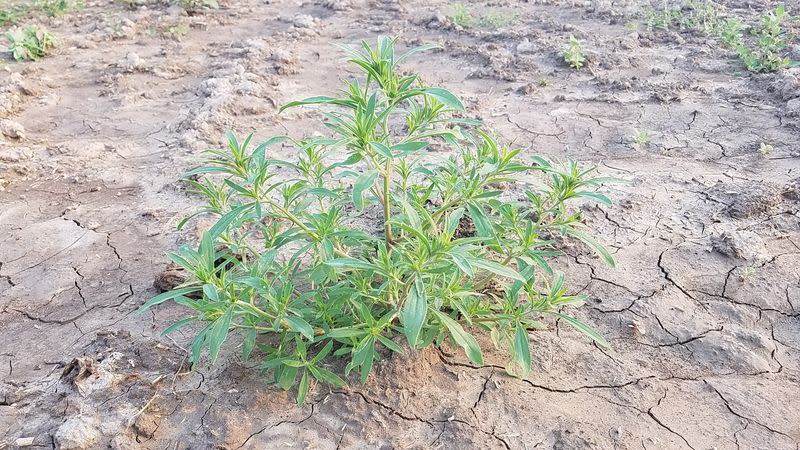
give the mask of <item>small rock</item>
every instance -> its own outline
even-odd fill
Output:
[[[174,289],[188,280],[189,276],[186,270],[174,263],[170,263],[165,270],[160,273],[155,277],[153,285],[159,292],[166,292]]]
[[[786,106],[786,115],[794,117],[800,116],[800,98],[795,98],[787,101]]]
[[[315,25],[315,20],[312,16],[305,14],[301,14],[303,15],[298,15],[293,18],[292,23],[293,26],[299,28],[311,28]]]
[[[430,29],[434,29],[445,28],[448,26],[449,22],[446,16],[442,14],[437,13],[432,16],[428,21],[426,27]]]
[[[20,123],[10,120],[6,119],[4,120],[0,120],[0,134],[14,139],[20,139],[20,140],[25,138],[25,129]]]
[[[30,148],[24,147],[15,147],[11,148],[6,148],[4,149],[0,148],[0,162],[4,162],[17,163],[26,160],[30,159],[32,155]]]
[[[54,436],[55,441],[59,450],[83,450],[93,448],[100,440],[100,435],[97,427],[99,422],[96,417],[84,416],[76,416],[68,419],[59,427]]]
[[[517,45],[516,50],[519,53],[532,53],[536,51],[534,44],[530,42],[527,38],[525,38]]]
[[[35,437],[26,437],[22,438],[18,438],[15,442],[15,445],[19,447],[25,447],[34,445]]]
[[[728,206],[727,211],[730,216],[737,219],[749,218],[769,211],[776,206],[781,203],[781,198],[780,191],[771,186],[761,185],[755,185],[749,190],[740,192],[735,196],[732,203]]]
[[[782,194],[784,197],[791,200],[800,201],[800,177],[796,178],[785,185]]]
[[[749,261],[758,260],[762,258],[762,251],[765,247],[763,239],[756,233],[744,230],[736,230],[732,231],[725,231],[719,234],[711,235],[710,240],[712,250],[730,257],[743,259]]]
[[[327,8],[336,11],[342,11],[347,10],[351,8],[351,4],[350,0],[323,0],[322,5]]]
[[[145,65],[139,55],[133,52],[129,52],[126,56],[123,66],[126,70],[130,72],[141,71],[145,69]]]

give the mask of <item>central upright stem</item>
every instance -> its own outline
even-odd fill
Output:
[[[385,235],[388,246],[391,246],[394,242],[391,231],[390,221],[391,205],[390,184],[391,180],[392,168],[391,159],[387,159],[384,174],[383,193],[384,223]]]

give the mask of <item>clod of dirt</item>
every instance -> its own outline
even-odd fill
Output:
[[[297,73],[296,65],[297,61],[296,57],[289,51],[282,49],[274,49],[271,53],[270,58],[274,66],[275,72],[280,75],[289,75]]]
[[[306,14],[296,15],[292,20],[292,25],[297,28],[312,28],[315,24],[316,21],[314,17]]]
[[[733,258],[739,258],[750,261],[760,259],[765,245],[763,239],[756,233],[744,230],[724,231],[718,234],[711,235],[711,250]]]
[[[139,55],[133,52],[129,52],[126,56],[122,66],[127,72],[145,71],[146,67],[144,62]]]
[[[25,138],[25,127],[18,122],[6,119],[7,120],[0,120],[0,135],[2,135],[14,139],[18,139],[20,140]]]
[[[459,239],[461,238],[472,237],[476,235],[476,229],[474,224],[470,217],[466,215],[462,216],[456,229],[454,234],[454,238]]]
[[[784,187],[782,195],[786,198],[791,200],[800,201],[800,177],[799,177],[792,180],[788,183]]]
[[[344,11],[350,9],[352,5],[351,4],[350,0],[323,0],[322,5],[327,8],[336,11]]]
[[[536,50],[536,46],[532,43],[526,38],[525,38],[517,45],[516,50],[519,53],[534,53]]]
[[[727,214],[733,218],[742,219],[747,218],[767,212],[782,202],[780,191],[772,186],[760,185],[755,185],[750,189],[736,194],[732,202],[726,209]]]
[[[185,282],[188,278],[188,273],[182,268],[173,263],[170,263],[165,270],[158,274],[156,276],[152,285],[160,292],[164,292],[172,290]]]
[[[430,29],[435,29],[446,28],[450,26],[449,21],[446,16],[438,13],[437,13],[423,20],[421,24]]]
[[[91,448],[97,444],[100,440],[100,434],[98,430],[99,421],[96,417],[79,415],[68,419],[57,429],[54,437],[56,444],[56,448],[60,450],[82,450]]]
[[[94,392],[111,388],[117,379],[110,369],[113,364],[123,356],[118,353],[111,353],[99,363],[92,358],[86,357],[75,358],[71,363],[66,366],[62,373],[62,378],[71,381],[76,387],[81,395],[85,397]]]
[[[800,116],[800,98],[790,99],[786,104],[786,115],[793,117],[797,117]]]
[[[16,163],[30,159],[34,155],[30,148],[26,147],[13,147],[11,148],[0,148],[0,162]]]
[[[538,91],[538,88],[536,84],[532,83],[527,83],[517,88],[516,92],[522,95],[529,95],[533,94]]]
[[[775,75],[775,78],[768,90],[776,93],[784,100],[794,99],[800,97],[800,70],[797,68],[789,68]]]

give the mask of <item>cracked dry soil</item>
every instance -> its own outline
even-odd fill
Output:
[[[714,40],[694,34],[635,32],[622,26],[637,9],[627,4],[498,1],[492,8],[516,14],[514,22],[498,30],[459,30],[446,23],[446,1],[341,0],[307,1],[226,0],[220,9],[189,16],[153,0],[134,10],[108,0],[88,0],[82,12],[44,21],[61,39],[59,54],[36,63],[5,64],[0,71],[0,119],[12,132],[0,144],[0,448],[305,448],[800,449],[800,176],[799,129],[800,68],[769,75],[748,76]],[[615,253],[618,269],[605,268],[581,247],[570,248],[559,262],[567,273],[572,291],[589,293],[592,301],[574,314],[607,336],[614,349],[605,351],[556,321],[533,337],[534,370],[527,380],[510,379],[502,370],[506,355],[488,351],[486,367],[471,366],[458,351],[433,349],[384,359],[368,383],[334,391],[318,385],[308,405],[296,407],[291,395],[268,386],[230,343],[220,364],[187,370],[185,349],[191,334],[159,335],[181,312],[165,306],[140,317],[130,313],[154,294],[153,279],[166,265],[165,252],[196,239],[203,222],[183,232],[174,231],[177,221],[199,203],[177,180],[207,146],[218,145],[225,130],[299,136],[315,131],[314,111],[293,111],[278,118],[276,105],[308,95],[332,93],[341,63],[330,42],[351,43],[381,34],[400,35],[402,46],[437,42],[442,48],[407,62],[431,84],[445,86],[461,96],[474,116],[530,154],[576,159],[630,183],[611,187],[612,208],[584,207],[588,225]],[[570,33],[584,41],[592,70],[573,71],[565,67],[558,54]],[[748,17],[773,5],[767,0],[723,1],[729,10]],[[652,131],[652,142],[643,148],[631,146],[634,129]],[[165,31],[182,24],[189,31],[182,37]],[[774,146],[770,155],[759,154],[760,142]],[[800,13],[798,2],[787,2],[790,13]]]

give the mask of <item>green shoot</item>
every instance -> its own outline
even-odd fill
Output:
[[[570,34],[568,47],[564,50],[563,55],[564,61],[571,67],[575,69],[580,69],[585,64],[585,59],[580,41]]]

